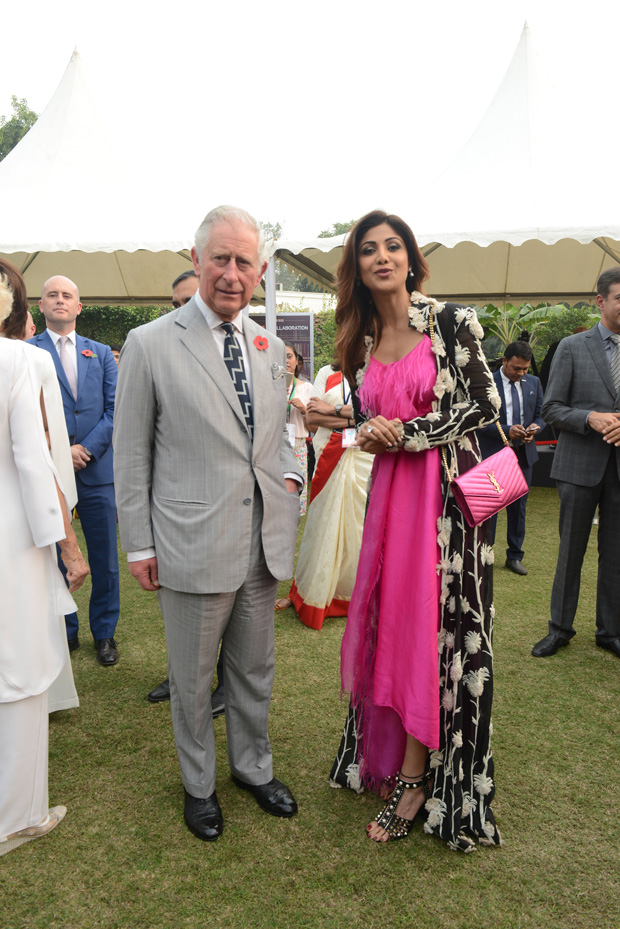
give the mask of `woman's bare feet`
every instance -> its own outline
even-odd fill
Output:
[[[399,774],[391,799],[378,817],[367,826],[367,833],[369,838],[377,842],[386,842],[391,838],[404,837],[410,829],[417,814],[422,807],[428,795],[428,786],[425,791],[429,778],[429,772],[423,774],[413,778],[409,778]],[[409,788],[400,785],[418,783],[419,787]],[[390,809],[395,799],[397,801],[394,809]],[[397,822],[398,818],[405,820],[404,824]],[[379,820],[383,821],[384,825],[379,825]]]

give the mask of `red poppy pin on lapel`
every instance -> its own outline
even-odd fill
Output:
[[[97,355],[91,350],[83,350],[82,349],[81,354],[86,357],[97,357]]]
[[[256,348],[260,351],[265,351],[268,347],[268,341],[266,337],[258,335],[254,340],[253,343]]]

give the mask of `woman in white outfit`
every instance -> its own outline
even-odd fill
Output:
[[[65,499],[59,488],[59,477],[48,451],[40,405],[40,385],[29,361],[30,349],[19,341],[0,338],[0,510],[4,516],[0,525],[0,584],[3,600],[0,616],[0,746],[0,853],[52,830],[64,816],[65,807],[48,808],[48,688],[60,671],[66,656],[59,616],[75,608],[70,592],[78,588],[89,572],[71,527]],[[13,295],[5,276],[0,275],[0,324],[11,311]],[[70,584],[68,591],[57,566],[55,542],[59,544]]]
[[[28,347],[27,358],[42,394],[44,423],[48,445],[54,465],[58,474],[70,514],[77,503],[77,492],[70,446],[57,374],[50,354],[33,345]],[[13,293],[12,311],[0,326],[0,336],[24,341],[32,336],[32,317],[28,309],[25,285],[17,269],[7,261],[0,258],[0,275],[4,276]],[[79,706],[79,700],[75,686],[67,642],[65,642],[66,659],[60,673],[49,688],[48,699],[49,713]],[[60,628],[65,629],[64,616],[59,616]]]

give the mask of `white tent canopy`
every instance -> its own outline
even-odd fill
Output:
[[[42,283],[53,274],[64,274],[77,282],[82,296],[92,302],[170,302],[170,283],[180,273],[191,268],[189,250],[195,230],[202,217],[193,215],[185,197],[167,204],[161,190],[146,188],[138,169],[132,169],[123,153],[131,149],[131,142],[116,143],[106,133],[99,120],[88,90],[79,53],[75,51],[54,96],[33,127],[0,165],[0,251],[23,271],[30,299],[38,296]]]
[[[402,203],[393,207],[412,227],[432,270],[428,290],[435,295],[483,301],[575,300],[592,297],[598,275],[607,267],[620,262],[620,193],[593,154],[594,140],[578,138],[574,127],[583,125],[572,99],[568,102],[552,85],[526,25],[511,63],[495,97],[472,137],[445,172],[433,183],[424,187],[420,177],[410,196],[404,188]],[[337,237],[303,242],[279,241],[277,256],[315,280],[332,286],[344,239]],[[427,147],[430,160],[435,142],[422,136],[419,144]]]

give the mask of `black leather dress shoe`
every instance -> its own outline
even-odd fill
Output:
[[[569,640],[553,633],[549,633],[533,647],[531,654],[535,657],[546,657],[554,655],[560,648],[569,645]]]
[[[528,572],[520,560],[506,559],[505,566],[514,573],[521,576],[527,576]]]
[[[154,688],[147,696],[147,701],[154,703],[162,702],[170,699],[170,690],[169,679],[167,678]]]
[[[216,841],[223,832],[223,817],[215,792],[209,797],[205,799],[193,797],[185,791],[184,817],[187,827],[195,836],[204,841]]]
[[[99,663],[105,666],[110,666],[116,664],[119,659],[119,653],[114,638],[104,638],[95,641],[96,656]]]
[[[79,639],[77,635],[75,637],[68,640],[68,644],[69,652],[72,653],[80,647]]]
[[[598,647],[605,649],[611,652],[615,655],[620,658],[620,638],[616,638],[608,641],[604,641],[597,639],[596,643]]]
[[[297,804],[290,790],[285,784],[274,778],[265,785],[253,785],[245,782],[232,775],[232,779],[236,786],[249,791],[254,797],[261,808],[272,815],[282,817],[290,817],[296,814],[298,810]]]
[[[221,715],[225,712],[225,699],[224,690],[222,685],[218,685],[215,691],[211,694],[211,701],[212,717],[214,719]]]

